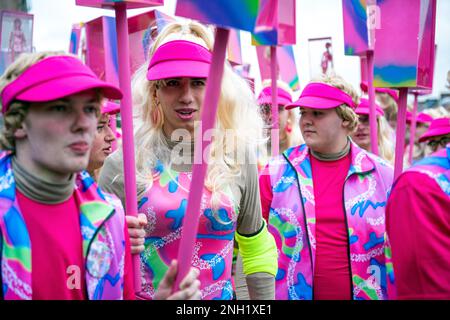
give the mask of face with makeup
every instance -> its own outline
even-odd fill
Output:
[[[371,146],[370,141],[370,129],[369,116],[364,114],[361,114],[357,117],[359,117],[359,123],[357,127],[357,130],[351,135],[352,139],[357,145],[366,150],[370,151]]]
[[[164,80],[157,86],[156,95],[156,100],[161,106],[164,118],[163,130],[166,136],[170,137],[173,131],[179,129],[186,129],[193,137],[195,121],[200,121],[201,117],[200,112],[204,97],[206,82],[206,78],[173,78]]]
[[[49,180],[57,180],[67,178],[72,174],[87,168],[91,146],[95,135],[100,107],[100,102],[95,91],[91,90],[56,100],[42,103],[30,103],[29,109],[21,128],[17,129],[15,133],[16,147],[16,154],[20,162],[31,172]]]
[[[99,119],[96,132],[91,151],[89,160],[88,171],[91,172],[102,167],[107,156],[109,156],[112,152],[112,144],[116,139],[113,131],[111,127],[111,121],[116,120],[108,114],[102,114]]]

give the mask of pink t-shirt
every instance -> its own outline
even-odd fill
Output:
[[[82,239],[80,229],[80,220],[78,207],[73,196],[63,203],[51,205],[39,203],[24,196],[20,191],[16,189],[18,202],[29,232],[32,248],[32,300],[82,300],[87,299],[84,262],[82,251]],[[126,241],[125,278],[124,293],[124,299],[134,299],[133,276],[129,242],[127,229],[125,225]],[[76,275],[80,276],[78,281]]]
[[[450,197],[444,193],[435,181],[426,175],[416,172],[408,172],[400,176],[388,200],[386,215],[386,226],[392,249],[392,255],[398,299],[450,299]]]
[[[330,162],[321,161],[311,156],[311,165],[314,188],[316,223],[316,256],[314,274],[314,300],[350,300],[352,296],[352,288],[350,272],[350,265],[348,247],[348,236],[343,199],[343,192],[344,184],[350,165],[350,155],[339,160]]]
[[[314,192],[316,207],[316,263],[314,275],[314,299],[336,299],[340,300],[351,299],[352,293],[348,248],[348,234],[346,226],[343,198],[343,190],[344,182],[350,166],[350,155],[337,161],[331,162],[320,161],[311,156],[311,162],[314,185]],[[262,212],[264,219],[268,221],[273,194],[267,165],[259,177]]]

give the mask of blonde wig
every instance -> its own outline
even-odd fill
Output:
[[[223,75],[215,128],[214,137],[209,147],[209,162],[205,185],[208,190],[212,192],[212,203],[215,208],[219,203],[219,195],[240,175],[243,162],[253,160],[256,166],[256,157],[255,152],[257,145],[263,142],[262,134],[263,124],[252,92],[247,82],[236,74],[227,62]],[[152,186],[154,178],[153,171],[158,162],[169,168],[172,162],[171,151],[168,147],[163,132],[164,118],[161,104],[157,104],[155,97],[159,86],[165,85],[164,81],[150,81],[146,79],[147,62],[133,75],[132,86],[135,123],[136,165],[138,187],[147,189]],[[161,31],[150,49],[150,60],[158,47],[166,42],[180,39],[199,43],[211,51],[213,44],[212,32],[204,26],[194,21],[175,22],[168,25]]]

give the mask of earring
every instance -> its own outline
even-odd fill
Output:
[[[288,134],[292,132],[292,127],[290,121],[290,119],[287,120],[289,121],[287,121],[284,129],[287,134],[288,132]]]
[[[160,104],[158,100],[154,109],[154,111],[153,109],[151,113],[152,121],[154,124],[158,123],[159,117],[159,107],[158,107]]]

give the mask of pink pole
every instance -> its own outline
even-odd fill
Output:
[[[405,140],[406,117],[408,88],[400,88],[398,110],[397,123],[396,140],[395,155],[394,178],[394,182],[402,172],[403,168],[403,160]]]
[[[277,73],[277,46],[271,46],[271,77],[272,99],[272,118],[271,141],[271,149],[272,157],[279,155],[279,125],[278,104],[278,99],[277,92],[278,94],[277,81],[278,76]]]
[[[412,117],[410,127],[410,145],[408,157],[408,162],[410,166],[412,163],[413,154],[416,128],[417,120],[418,98],[418,93],[414,91],[414,104],[412,112]]]
[[[121,103],[121,111],[123,139],[124,169],[124,175],[126,202],[125,209],[127,215],[137,216],[138,211],[137,206],[137,196],[135,166],[134,141],[133,131],[132,112],[131,83],[129,57],[129,42],[127,16],[126,7],[126,3],[118,3],[115,7],[116,23],[118,48],[119,70],[119,81],[123,96]],[[136,293],[141,291],[141,285],[140,260],[139,255],[135,254],[133,258],[134,284]]]
[[[221,90],[221,85],[224,68],[225,56],[229,34],[229,30],[218,27],[216,31],[212,60],[208,76],[208,80],[205,90],[204,102],[202,108],[202,133],[200,141],[196,141],[195,146],[195,154],[199,154],[199,149],[205,158],[199,163],[194,163],[193,168],[191,184],[185,216],[183,220],[183,227],[178,252],[178,272],[175,283],[174,290],[178,290],[181,281],[187,274],[191,266],[192,256],[197,234],[199,218],[201,211],[200,207],[206,173],[209,159],[209,155],[205,153],[206,145],[203,145],[202,138],[205,132],[214,128],[219,98]]]
[[[371,152],[377,155],[379,154],[378,145],[377,119],[376,118],[375,94],[375,89],[373,85],[373,71],[374,67],[373,58],[373,50],[369,50],[367,53],[367,76],[368,84],[369,110],[370,135],[371,147]]]

